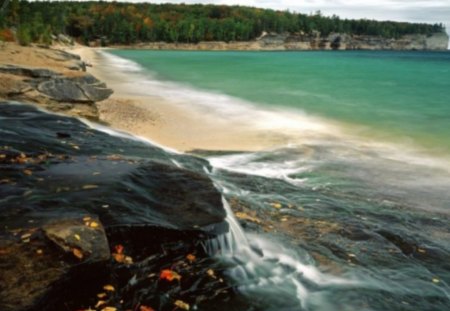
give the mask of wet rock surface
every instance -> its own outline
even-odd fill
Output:
[[[185,303],[192,306],[208,303],[229,289],[220,275],[220,271],[203,250],[202,241],[226,232],[228,228],[220,194],[203,171],[210,165],[206,161],[193,157],[169,153],[141,141],[122,136],[115,136],[90,128],[76,119],[43,113],[30,106],[2,103],[0,149],[1,195],[0,210],[0,310],[74,310],[94,308],[100,299],[105,306],[114,307],[118,310],[135,309],[142,305],[161,310],[173,310],[175,304]],[[175,272],[175,282],[160,278],[160,273],[165,269]],[[103,289],[107,285],[113,286],[115,291]],[[106,293],[102,299],[96,297],[100,293]]]

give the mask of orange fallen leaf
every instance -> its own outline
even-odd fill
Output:
[[[73,255],[79,259],[81,259],[79,260],[83,259],[84,256],[82,251],[81,250],[77,248],[73,248],[72,251]]]
[[[191,263],[195,261],[196,260],[196,256],[192,254],[188,254],[186,257],[187,260]]]
[[[95,308],[99,308],[101,306],[106,304],[106,301],[102,300],[99,300],[95,306]]]
[[[185,303],[185,302],[180,300],[176,300],[174,303],[175,306],[183,310],[189,310],[190,308],[189,304]]]
[[[110,306],[106,307],[100,310],[103,311],[115,311],[118,309],[114,307],[108,307]]]
[[[148,306],[142,305],[141,305],[139,309],[141,311],[155,311],[154,309]]]
[[[125,260],[125,256],[126,255],[122,254],[113,253],[112,255],[115,261],[121,263],[123,263]]]
[[[181,276],[177,273],[176,272],[169,269],[164,269],[166,270],[162,270],[160,274],[160,279],[162,280],[166,280],[170,282],[176,279],[176,280],[180,280],[181,278]]]

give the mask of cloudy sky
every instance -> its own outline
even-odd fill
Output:
[[[164,0],[162,1],[145,1],[155,3],[164,3],[168,2],[177,3],[201,3],[224,4],[235,4],[252,6],[284,10],[287,9],[298,12],[305,13],[315,12],[317,10],[321,10],[324,15],[330,15],[335,14],[341,17],[348,18],[365,18],[381,20],[389,20],[434,23],[441,22],[447,26],[447,32],[450,32],[450,0],[258,0],[186,0]],[[143,2],[143,0],[124,0],[132,2]]]

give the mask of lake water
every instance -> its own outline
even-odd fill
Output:
[[[442,310],[450,308],[450,132],[450,53],[398,52],[210,52],[114,50],[104,55],[110,58],[111,64],[145,85],[145,91],[179,103],[187,109],[199,106],[212,111],[219,117],[242,120],[283,137],[279,145],[269,150],[254,152],[197,152],[212,164],[213,169],[207,172],[235,211],[253,215],[269,226],[256,225],[251,221],[243,222],[247,241],[244,246],[222,255],[238,295],[220,310]],[[249,255],[249,249],[260,249],[261,256]]]

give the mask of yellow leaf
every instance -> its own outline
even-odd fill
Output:
[[[100,225],[96,222],[94,221],[92,222],[91,222],[89,226],[92,228],[96,228]]]
[[[103,292],[98,294],[97,293],[97,297],[100,299],[104,299],[103,298],[107,297],[107,294]]]
[[[174,303],[174,305],[183,310],[189,310],[190,308],[189,304],[186,303],[180,300],[176,300]]]
[[[432,282],[436,284],[439,283],[440,283],[440,280],[438,278],[434,278],[433,277]]]
[[[74,234],[75,239],[79,241],[81,240],[80,236],[78,234]]]
[[[115,311],[118,309],[114,307],[106,307],[101,310],[102,311]]]
[[[87,222],[87,221],[91,220],[91,217],[87,216],[83,218],[83,221]]]
[[[106,291],[115,291],[115,288],[111,285],[106,285],[102,288]]]
[[[27,239],[31,237],[31,234],[29,233],[25,233],[27,234],[23,234],[21,237],[22,240]]]
[[[99,308],[101,306],[106,304],[106,301],[102,300],[99,300],[95,306],[95,308]]]
[[[270,204],[273,208],[280,209],[282,208],[282,204],[277,202],[272,203]]]
[[[235,215],[238,219],[247,220],[258,224],[262,223],[260,222],[262,221],[257,218],[251,216],[245,213],[241,212],[236,212]]]
[[[38,249],[37,251],[36,249],[36,253],[39,255],[42,255],[43,254],[43,250],[42,249]]]

